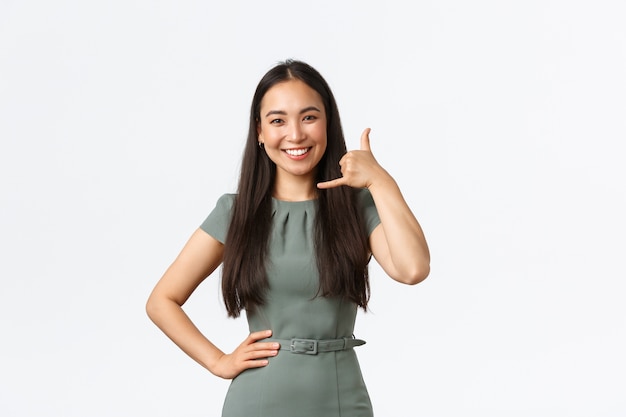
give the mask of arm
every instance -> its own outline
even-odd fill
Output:
[[[361,150],[348,152],[341,160],[341,166],[343,177],[318,184],[321,189],[344,185],[363,188],[368,188],[375,202],[381,222],[370,235],[370,247],[376,260],[390,277],[399,282],[412,285],[419,283],[427,277],[430,271],[430,256],[428,246],[421,228],[417,220],[408,206],[396,182],[377,162],[371,152],[369,142],[369,129],[365,129],[361,137]]]
[[[377,208],[381,222],[370,235],[370,247],[376,260],[387,274],[395,280],[405,284],[414,285],[424,280],[430,272],[430,256],[428,246],[421,228],[417,220],[406,203],[395,181],[387,174],[388,178],[381,177],[380,182],[373,183],[369,188]]]
[[[182,306],[200,283],[216,269],[222,261],[224,245],[199,228],[190,238],[181,252],[159,281],[150,295],[146,305],[146,311],[151,320],[178,346],[194,360],[214,374],[223,378],[233,378],[245,369],[267,365],[267,360],[256,360],[276,355],[277,347],[270,343],[256,343],[256,341],[271,336],[271,331],[251,333],[232,354],[225,354],[204,336],[183,311]]]

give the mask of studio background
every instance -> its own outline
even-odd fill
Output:
[[[34,416],[218,416],[229,382],[215,377],[188,358],[149,321],[143,307],[151,289],[223,193],[235,190],[253,91],[261,76],[281,59],[294,58],[309,62],[325,76],[337,99],[349,148],[357,148],[362,130],[371,126],[371,146],[376,159],[395,177],[425,231],[432,252],[431,277],[413,288],[395,283],[373,262],[371,312],[358,315],[356,334],[369,342],[357,351],[377,416],[495,416],[626,416],[626,308],[624,304],[625,194],[624,142],[626,138],[626,11],[622,1],[366,1],[268,2],[156,1],[0,0],[0,330],[0,416]],[[233,349],[247,334],[245,319],[227,319],[220,297],[218,272],[205,281],[184,307],[204,333],[226,352]]]

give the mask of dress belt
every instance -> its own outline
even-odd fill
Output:
[[[294,338],[290,339],[269,339],[268,342],[276,342],[280,343],[280,350],[286,350],[298,354],[316,355],[321,352],[328,352],[345,350],[365,344],[366,342],[362,340],[353,338],[329,339],[322,340],[314,339],[309,339]]]

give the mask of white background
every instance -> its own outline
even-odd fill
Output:
[[[350,149],[358,147],[361,130],[371,126],[372,152],[396,179],[427,234],[432,253],[432,274],[415,288],[394,283],[373,264],[371,312],[359,316],[356,335],[369,341],[358,352],[377,416],[550,416],[626,416],[625,195],[624,143],[626,136],[626,8],[622,1],[531,0],[527,1],[334,1],[296,2],[133,0],[86,1],[0,0],[0,416],[218,416],[227,385],[190,360],[149,321],[143,309],[150,290],[221,194],[235,189],[252,93],[260,77],[280,59],[302,58],[322,72],[335,92]],[[234,348],[247,332],[245,320],[227,320],[214,273],[185,306],[197,325],[225,351]]]

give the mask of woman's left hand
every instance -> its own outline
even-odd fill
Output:
[[[389,276],[399,282],[412,285],[420,282],[428,276],[430,269],[430,256],[428,246],[420,225],[405,200],[396,182],[384,168],[378,164],[371,151],[369,137],[370,129],[368,128],[362,133],[360,150],[354,150],[345,154],[340,161],[342,177],[328,181],[318,183],[317,188],[326,189],[345,185],[356,188],[368,188],[373,198],[380,221],[379,225],[370,233],[369,240],[371,251],[377,261]]]
[[[356,188],[369,188],[377,177],[386,173],[376,160],[371,152],[369,136],[371,129],[367,127],[361,135],[361,143],[360,150],[353,150],[346,153],[340,161],[341,170],[343,177],[323,182],[317,184],[318,189],[326,189],[346,185]]]

